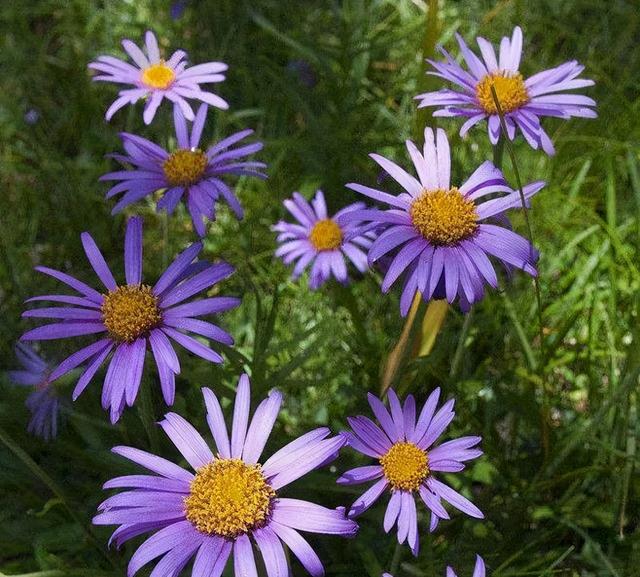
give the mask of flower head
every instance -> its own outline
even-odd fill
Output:
[[[456,35],[468,71],[455,61],[451,55],[441,48],[446,62],[428,61],[436,71],[428,73],[444,79],[456,85],[457,89],[443,89],[422,94],[416,97],[420,102],[419,107],[433,106],[438,108],[434,116],[454,117],[459,116],[467,119],[460,129],[460,136],[465,135],[469,129],[487,118],[489,139],[495,145],[500,138],[501,128],[498,112],[491,88],[493,87],[504,115],[509,139],[514,140],[517,128],[533,149],[541,147],[548,155],[555,153],[551,140],[540,124],[540,118],[547,116],[567,119],[571,117],[596,118],[595,101],[587,96],[562,92],[594,85],[592,80],[577,78],[585,68],[577,62],[570,61],[525,79],[519,71],[523,41],[522,30],[516,26],[511,39],[502,37],[498,58],[491,44],[483,38],[477,38],[482,60],[470,50],[461,36]]]
[[[17,385],[33,388],[26,401],[26,405],[32,415],[27,430],[31,433],[42,438],[47,441],[57,436],[58,422],[60,407],[59,398],[54,386],[50,382],[51,367],[29,346],[23,343],[18,343],[15,348],[16,357],[23,368],[22,370],[12,370],[7,373],[11,382]]]
[[[49,380],[54,381],[78,366],[86,364],[73,393],[74,400],[81,394],[105,360],[111,355],[102,393],[103,409],[110,408],[112,423],[119,419],[125,406],[132,406],[136,398],[141,380],[146,351],[149,346],[155,360],[165,402],[172,405],[175,393],[175,375],[180,372],[180,364],[171,340],[198,356],[215,363],[223,362],[222,356],[187,333],[230,345],[234,342],[230,335],[217,326],[195,317],[223,312],[238,305],[239,299],[228,297],[214,297],[185,302],[193,296],[209,288],[231,275],[234,269],[227,263],[210,264],[202,261],[191,264],[203,248],[201,243],[195,243],[183,251],[164,272],[153,286],[142,283],[142,219],[132,217],[127,224],[124,254],[126,283],[118,284],[93,238],[86,232],[81,235],[84,250],[93,269],[106,289],[103,293],[65,273],[41,266],[35,269],[66,284],[80,295],[47,295],[30,298],[27,302],[48,301],[72,306],[39,308],[26,311],[22,316],[32,318],[54,318],[56,322],[27,331],[20,339],[27,341],[60,339],[84,335],[102,335],[99,339],[76,352],[60,363],[51,373]]]
[[[181,200],[185,203],[197,233],[202,237],[207,232],[202,218],[214,220],[216,216],[216,202],[223,197],[239,219],[243,218],[243,210],[233,190],[223,179],[228,176],[253,176],[267,178],[261,171],[267,166],[263,163],[241,160],[262,149],[262,143],[258,142],[232,148],[237,143],[252,134],[251,130],[240,131],[222,140],[205,150],[199,147],[207,114],[208,105],[202,104],[198,111],[190,133],[184,115],[180,109],[174,108],[174,120],[177,148],[170,152],[142,137],[127,133],[120,134],[126,155],[111,155],[124,166],[132,166],[133,170],[122,170],[106,174],[100,180],[117,182],[107,193],[107,198],[123,194],[113,210],[114,214],[142,199],[159,191],[163,191],[157,206],[158,210],[164,209],[171,214]]]
[[[367,417],[359,416],[347,419],[353,431],[341,433],[354,450],[377,460],[377,464],[357,468],[346,472],[338,480],[339,484],[353,485],[375,480],[374,485],[355,501],[349,512],[349,517],[356,517],[373,505],[385,491],[391,494],[384,519],[384,529],[388,533],[397,522],[398,528],[398,543],[407,541],[415,555],[419,545],[415,499],[418,494],[431,513],[430,531],[434,531],[440,519],[448,519],[449,515],[442,504],[441,499],[473,517],[483,518],[482,512],[466,498],[436,478],[438,473],[463,471],[465,462],[479,457],[483,452],[475,447],[480,441],[480,437],[463,437],[433,447],[434,443],[454,418],[453,400],[448,401],[436,412],[440,391],[439,387],[428,398],[417,420],[415,398],[408,394],[403,406],[393,390],[389,389],[388,396],[391,413],[373,394],[368,396],[370,406],[378,420],[380,427]]]
[[[284,205],[298,222],[294,224],[281,221],[271,228],[278,233],[277,241],[280,245],[275,254],[287,265],[297,260],[292,276],[296,280],[307,267],[311,267],[309,285],[314,291],[333,276],[341,283],[346,284],[348,280],[346,260],[347,257],[360,272],[364,272],[368,269],[367,258],[362,249],[368,249],[375,237],[372,231],[363,228],[360,222],[353,220],[346,222],[346,216],[365,207],[363,203],[351,204],[330,217],[322,191],[317,191],[315,197],[310,203],[296,191],[292,199],[284,200]]]
[[[278,494],[285,486],[334,459],[344,442],[342,437],[327,438],[331,431],[325,428],[316,429],[291,442],[263,462],[261,456],[280,409],[282,395],[274,390],[259,404],[250,422],[250,384],[247,375],[242,375],[238,384],[231,432],[229,436],[219,401],[210,389],[203,388],[209,426],[217,449],[213,451],[194,427],[176,413],[168,413],[160,425],[195,473],[186,470],[162,458],[131,447],[114,447],[114,452],[150,470],[155,475],[134,475],[115,478],[104,484],[105,489],[121,488],[130,489],[107,499],[99,507],[100,513],[93,519],[97,525],[120,525],[111,538],[118,547],[128,540],[143,533],[154,532],[134,553],[128,567],[128,576],[132,577],[142,566],[163,555],[151,575],[177,575],[194,555],[193,577],[220,577],[232,554],[237,577],[257,576],[252,539],[261,552],[268,575],[282,577],[288,576],[287,560],[282,543],[286,544],[310,574],[319,577],[325,573],[320,559],[298,531],[346,536],[355,536],[358,524],[345,518],[344,511],[329,509],[307,501],[282,497]]]
[[[93,77],[93,81],[103,81],[135,87],[121,90],[117,98],[108,109],[105,116],[108,122],[115,112],[126,105],[135,103],[141,99],[146,99],[143,117],[145,124],[151,123],[159,106],[165,98],[181,109],[185,117],[190,120],[194,120],[194,113],[187,100],[197,100],[218,108],[227,109],[229,104],[220,97],[202,89],[201,84],[222,82],[225,78],[224,73],[227,69],[227,65],[220,62],[213,62],[187,67],[187,54],[182,50],[176,50],[168,60],[162,59],[156,37],[151,31],[147,31],[145,37],[146,54],[133,41],[126,39],[122,41],[123,48],[134,62],[135,66],[115,57],[104,55],[89,64],[89,68],[96,70],[99,74]]]
[[[485,577],[486,571],[484,560],[478,554],[476,557],[476,561],[472,577]],[[446,577],[457,577],[456,573],[452,567],[448,566],[447,569]]]
[[[359,184],[346,184],[349,188],[392,207],[388,210],[354,210],[346,218],[376,223],[388,227],[374,242],[368,254],[369,262],[374,262],[398,249],[381,284],[385,293],[406,270],[405,281],[400,304],[402,315],[406,315],[416,292],[420,291],[424,299],[445,298],[451,303],[458,298],[463,311],[483,297],[485,283],[495,288],[499,285],[496,273],[488,257],[493,256],[507,266],[520,268],[532,276],[536,275],[537,252],[527,240],[510,230],[505,211],[522,206],[520,193],[510,188],[501,172],[490,162],[483,163],[462,185],[456,186],[450,183],[450,150],[445,132],[438,128],[437,139],[432,129],[426,128],[423,154],[410,140],[406,144],[417,173],[418,179],[391,161],[377,154],[370,155],[406,191],[397,196]],[[523,192],[526,202],[545,185],[539,181],[524,186]],[[487,195],[495,195],[487,201]]]

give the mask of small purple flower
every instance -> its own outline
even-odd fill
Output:
[[[187,0],[176,0],[172,2],[170,9],[170,15],[173,20],[177,20],[182,17],[188,4]]]
[[[360,222],[353,220],[346,222],[347,215],[365,208],[364,203],[354,203],[344,208],[331,217],[328,216],[326,203],[322,191],[318,190],[310,204],[300,193],[294,192],[293,198],[284,201],[284,205],[299,223],[293,224],[282,221],[273,226],[272,230],[278,232],[277,241],[280,245],[275,254],[287,265],[297,260],[292,275],[292,279],[297,279],[307,267],[311,266],[309,285],[314,291],[333,276],[341,283],[346,284],[348,280],[346,261],[346,256],[362,274],[368,269],[367,256],[361,249],[369,249],[376,235],[368,228],[363,228]]]
[[[345,517],[343,509],[332,510],[304,500],[281,497],[279,491],[294,481],[335,459],[345,440],[340,437],[327,438],[330,433],[328,428],[318,428],[291,442],[260,464],[260,458],[278,414],[282,400],[282,394],[274,390],[258,406],[250,423],[250,384],[247,375],[242,375],[238,383],[230,438],[219,401],[210,389],[203,388],[209,426],[215,442],[216,452],[212,451],[198,431],[184,419],[175,413],[168,413],[160,425],[196,474],[160,457],[131,447],[114,447],[114,452],[150,470],[154,475],[130,475],[112,479],[104,485],[105,489],[123,488],[132,489],[110,497],[99,506],[100,513],[92,521],[98,525],[119,525],[110,539],[119,547],[129,539],[148,532],[155,532],[136,551],[129,562],[127,575],[131,577],[148,563],[162,556],[151,573],[152,577],[177,576],[194,555],[192,577],[220,577],[232,555],[236,577],[257,577],[252,539],[260,551],[269,577],[287,577],[289,573],[283,542],[313,577],[325,574],[321,560],[298,531],[352,537],[357,531],[358,525]]]
[[[7,371],[8,376],[12,383],[33,388],[26,401],[26,405],[32,415],[27,430],[32,434],[40,437],[47,441],[57,437],[58,421],[60,406],[58,395],[50,380],[51,367],[29,346],[23,343],[17,343],[15,350],[16,356],[23,369]]]
[[[500,138],[501,128],[498,112],[491,90],[493,85],[504,116],[509,139],[513,140],[518,129],[532,148],[537,149],[541,147],[549,155],[555,154],[551,140],[540,124],[540,117],[546,116],[567,119],[571,117],[596,118],[595,101],[587,96],[561,92],[591,86],[595,83],[591,80],[577,78],[585,68],[576,61],[569,61],[555,68],[538,73],[525,80],[519,70],[522,53],[523,38],[521,27],[515,27],[512,38],[502,37],[498,58],[493,47],[485,38],[478,37],[477,41],[483,60],[477,57],[468,47],[460,35],[456,35],[464,59],[470,71],[464,70],[445,49],[439,48],[447,62],[428,61],[437,71],[428,73],[454,83],[460,90],[443,89],[422,94],[416,97],[420,102],[419,107],[436,106],[434,116],[453,117],[459,116],[468,118],[459,131],[463,137],[469,129],[483,120],[488,119],[488,132],[491,143],[495,145]]]
[[[243,218],[243,210],[232,188],[223,181],[223,177],[231,175],[267,178],[261,171],[267,164],[240,160],[262,149],[263,144],[259,142],[249,144],[236,148],[231,147],[253,133],[249,130],[237,132],[208,148],[205,152],[199,148],[208,108],[204,103],[198,110],[190,134],[185,117],[180,109],[174,108],[174,121],[177,144],[177,149],[169,152],[145,138],[130,133],[120,133],[126,155],[116,154],[110,155],[124,166],[132,166],[133,170],[122,170],[105,174],[100,181],[118,181],[107,193],[107,198],[123,194],[111,213],[118,213],[124,208],[159,191],[164,191],[157,205],[158,210],[165,209],[170,215],[181,200],[186,204],[195,229],[201,238],[207,233],[203,219],[216,220],[215,204],[220,198],[224,198],[239,219]]]
[[[147,31],[145,36],[146,54],[133,42],[127,39],[122,41],[123,48],[134,62],[136,66],[114,57],[106,55],[101,56],[87,66],[101,73],[93,77],[93,81],[102,81],[135,86],[120,91],[118,97],[107,110],[105,117],[109,121],[116,111],[129,104],[133,104],[142,99],[146,99],[143,117],[145,124],[151,123],[159,106],[165,97],[181,110],[188,120],[194,120],[194,113],[187,100],[198,100],[215,107],[227,109],[229,104],[219,96],[201,88],[201,84],[224,82],[227,65],[220,62],[209,62],[187,68],[187,53],[177,49],[167,61],[161,58],[157,40],[153,32]]]
[[[126,284],[118,284],[93,238],[86,232],[80,236],[89,262],[106,289],[104,294],[63,272],[40,266],[35,269],[66,284],[77,291],[79,295],[47,295],[30,298],[26,302],[49,301],[73,306],[31,309],[23,313],[23,317],[59,319],[53,323],[30,330],[20,338],[25,341],[50,340],[103,333],[107,335],[69,356],[52,371],[49,380],[54,381],[83,363],[87,364],[73,392],[73,401],[82,393],[100,367],[112,353],[102,391],[102,407],[110,410],[111,422],[116,423],[126,406],[133,406],[140,385],[147,348],[151,348],[157,369],[165,402],[169,405],[173,404],[175,392],[175,375],[180,372],[180,364],[170,339],[194,354],[217,364],[223,360],[219,354],[187,333],[193,334],[229,345],[233,344],[233,338],[218,326],[195,317],[223,312],[239,305],[239,299],[230,297],[214,297],[184,302],[231,275],[234,269],[225,262],[212,264],[202,261],[191,264],[203,248],[199,242],[185,249],[164,272],[153,287],[142,283],[142,219],[132,217],[127,224],[124,255]]]
[[[35,125],[39,121],[40,117],[40,112],[34,108],[29,108],[24,115],[24,120],[26,124],[31,125]]]
[[[452,473],[462,471],[465,467],[464,462],[474,459],[482,455],[482,451],[474,447],[481,441],[480,437],[462,437],[431,448],[434,443],[454,418],[454,400],[449,400],[436,412],[440,391],[439,387],[429,396],[416,422],[416,404],[413,396],[408,394],[403,407],[392,388],[388,392],[391,414],[377,397],[368,394],[369,403],[382,428],[363,415],[347,419],[354,432],[342,432],[351,447],[361,453],[378,460],[379,464],[360,467],[346,472],[337,480],[340,484],[353,485],[375,480],[374,485],[355,501],[349,512],[349,517],[356,517],[373,505],[387,489],[391,495],[384,519],[384,531],[389,532],[397,522],[398,528],[397,538],[399,543],[407,542],[416,556],[419,545],[415,499],[417,493],[431,512],[430,532],[434,531],[440,519],[449,519],[449,515],[440,501],[444,500],[470,516],[482,519],[484,515],[475,505],[450,487],[435,478],[434,473]]]
[[[417,173],[418,179],[393,162],[377,154],[369,155],[406,191],[397,196],[359,184],[351,183],[346,187],[393,207],[389,210],[353,210],[344,220],[370,221],[388,227],[374,242],[368,254],[370,264],[399,248],[384,277],[381,290],[385,293],[406,270],[405,282],[400,303],[401,315],[406,316],[417,290],[425,300],[446,298],[451,304],[457,297],[464,311],[484,296],[484,284],[497,288],[498,280],[489,256],[497,257],[504,265],[520,268],[534,277],[537,273],[534,267],[538,254],[528,241],[510,230],[508,221],[504,215],[507,210],[522,207],[520,193],[510,188],[501,172],[490,162],[484,162],[459,188],[450,184],[451,165],[449,145],[445,131],[437,129],[437,142],[432,128],[426,128],[423,154],[410,140],[405,143]],[[544,182],[538,181],[524,186],[523,193],[527,201],[544,186]],[[483,201],[487,195],[506,194]]]
[[[478,554],[476,557],[476,562],[472,576],[473,577],[485,577],[486,573],[485,563],[481,557]],[[446,577],[457,577],[456,573],[451,566],[447,567]]]

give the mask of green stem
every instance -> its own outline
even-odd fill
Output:
[[[462,358],[465,343],[471,326],[471,322],[473,314],[473,309],[471,309],[465,316],[455,353],[452,362],[450,372],[450,377],[453,378],[457,375]]]
[[[504,140],[500,139],[497,144],[493,148],[493,163],[496,168],[502,170],[503,159],[504,147]]]
[[[389,572],[392,576],[396,577],[397,572],[399,567],[403,550],[403,545],[397,542],[396,543],[394,551],[390,565]]]
[[[86,527],[82,519],[68,502],[63,492],[54,481],[6,432],[1,426],[0,429],[0,441],[32,472],[34,476],[47,486],[53,495],[59,500],[70,516],[81,528],[87,539],[99,552],[116,570],[121,570],[109,555],[108,556],[90,529]]]
[[[550,401],[544,372],[545,346],[541,291],[537,274],[534,278],[534,284],[538,317],[538,327],[541,359],[538,365],[539,375],[542,385],[542,412],[541,416],[542,434],[542,441],[544,453],[544,461],[547,462],[549,454],[549,425]],[[533,243],[533,233],[518,167],[514,151],[509,138],[503,112],[494,86],[491,84],[491,92],[499,117],[502,135],[501,143],[506,145],[513,169],[524,215],[531,252],[531,260],[533,261],[534,248]]]
[[[158,433],[155,421],[155,415],[153,397],[153,392],[151,388],[151,381],[142,382],[140,393],[139,415],[146,433],[148,437],[150,446],[151,452],[157,453],[159,449]]]

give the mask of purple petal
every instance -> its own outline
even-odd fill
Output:
[[[312,577],[324,577],[324,569],[320,560],[307,541],[295,530],[285,525],[273,521],[268,525],[276,534],[289,548]]]
[[[345,441],[341,436],[337,436],[330,439],[324,440],[313,446],[313,450],[300,455],[294,464],[293,462],[287,469],[280,472],[270,479],[270,484],[275,490],[279,489],[296,480],[314,469],[324,465],[330,460],[335,459],[340,448],[344,445]]]
[[[268,577],[289,577],[287,561],[283,547],[279,539],[272,529],[268,525],[253,531],[253,536],[261,552]]]
[[[81,235],[81,240],[87,257],[92,267],[100,279],[108,290],[115,290],[117,286],[116,282],[102,254],[91,235],[84,231]]]
[[[359,528],[355,522],[345,518],[343,511],[329,509],[307,501],[287,498],[279,498],[274,501],[272,519],[277,523],[295,529],[314,533],[331,534],[353,537]]]
[[[174,413],[168,413],[160,424],[163,429],[177,448],[194,470],[197,470],[213,461],[213,454],[204,440],[195,428],[182,417]]]
[[[141,450],[131,447],[121,446],[117,446],[112,449],[113,452],[126,458],[144,467],[149,470],[171,479],[182,480],[190,483],[193,478],[193,474],[163,458]]]
[[[235,542],[233,547],[234,565],[234,574],[241,577],[258,577],[253,551],[248,535],[244,534],[238,537]]]
[[[353,485],[362,483],[377,479],[383,475],[383,468],[379,465],[373,465],[371,466],[365,466],[352,469],[346,472],[340,477],[336,481],[338,484]]]
[[[132,285],[140,284],[142,281],[142,219],[139,217],[133,217],[128,220],[125,236],[125,275],[127,284]]]
[[[351,507],[349,513],[349,517],[355,517],[361,514],[374,504],[386,489],[388,486],[388,482],[385,477],[379,480],[355,501]]]
[[[247,463],[256,463],[259,459],[266,444],[279,412],[283,397],[279,391],[273,391],[268,395],[267,399],[263,400],[257,408],[251,421],[244,444],[244,449],[242,455],[243,461]]]

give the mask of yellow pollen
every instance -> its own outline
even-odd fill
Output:
[[[260,465],[249,465],[238,459],[222,459],[218,458],[198,470],[191,484],[189,496],[184,499],[186,518],[201,532],[227,538],[233,538],[262,526],[266,523],[270,514],[275,491],[268,485],[262,473]]]
[[[428,464],[428,458],[427,453],[414,444],[409,442],[396,442],[380,460],[385,478],[389,481],[393,489],[397,489],[407,491],[416,491],[428,476],[430,472]]]
[[[156,326],[161,320],[161,315],[156,297],[152,292],[151,286],[137,284],[120,286],[105,295],[101,309],[104,324],[111,336],[116,340],[122,342],[131,342]]]
[[[171,67],[167,66],[163,59],[156,64],[154,64],[146,68],[142,72],[141,79],[142,83],[151,88],[160,89],[167,89],[172,84],[175,79],[175,72]]]
[[[343,236],[340,228],[332,219],[325,219],[317,222],[313,227],[309,236],[310,241],[316,250],[320,251],[329,250],[333,250],[337,248],[342,244]]]
[[[454,187],[448,190],[440,189],[425,191],[413,202],[410,208],[410,215],[414,226],[433,246],[444,246],[453,245],[474,234],[477,229],[477,215],[473,201],[465,199],[458,189]]]
[[[207,166],[207,158],[205,153],[199,149],[179,149],[171,154],[163,163],[163,170],[166,178],[171,186],[176,186],[180,185],[184,186],[196,183],[201,178],[205,171]]]
[[[491,89],[492,84],[495,89],[496,95],[503,113],[507,113],[519,108],[529,102],[529,96],[522,75],[519,73],[500,72],[487,75],[479,82],[476,88],[476,95],[479,102],[486,113],[491,114],[497,114],[498,112]]]

